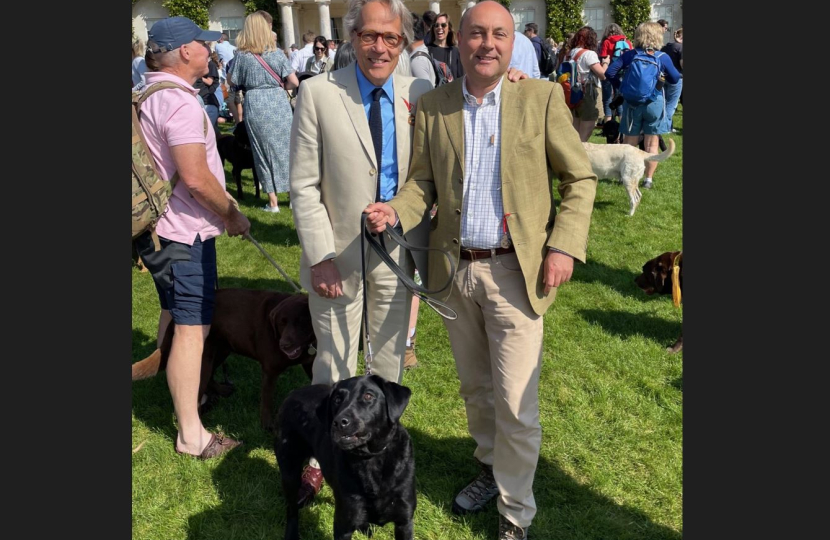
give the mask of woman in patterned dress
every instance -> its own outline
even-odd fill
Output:
[[[270,200],[264,209],[269,212],[279,212],[276,193],[289,192],[289,145],[292,117],[292,111],[286,91],[298,87],[298,80],[286,56],[276,45],[269,23],[256,12],[246,17],[242,30],[236,39],[237,49],[227,80],[245,89],[244,114],[245,124],[254,154],[254,165],[263,190]],[[286,89],[281,88],[277,81],[257,60],[258,54],[281,79]]]

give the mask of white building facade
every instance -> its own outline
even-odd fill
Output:
[[[277,33],[280,45],[286,49],[292,42],[302,47],[302,34],[309,31],[340,41],[349,38],[344,35],[343,20],[347,7],[347,0],[274,0],[279,7],[282,24]],[[214,0],[209,9],[209,30],[226,31],[232,44],[242,27],[245,16],[245,6],[240,0]],[[523,31],[525,23],[534,22],[539,26],[539,35],[546,35],[547,17],[544,0],[513,0],[510,7],[517,31]],[[133,26],[136,36],[147,41],[147,31],[155,21],[168,16],[167,8],[162,7],[162,0],[140,0],[132,6]],[[436,13],[447,13],[456,29],[463,11],[476,4],[476,0],[446,0],[440,1],[418,0],[404,0],[405,5],[413,12],[420,14],[430,9]],[[652,0],[651,20],[666,19],[670,24],[664,39],[668,42],[672,40],[673,31],[682,25],[681,0]],[[583,20],[597,31],[600,39],[605,26],[613,22],[609,0],[585,0],[583,7]]]

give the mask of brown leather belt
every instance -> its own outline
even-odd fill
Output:
[[[473,249],[461,248],[460,255],[460,259],[471,260],[487,259],[494,255],[502,255],[516,252],[515,249],[512,245],[508,248],[482,249]]]

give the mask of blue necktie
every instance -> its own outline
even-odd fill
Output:
[[[369,121],[369,125],[375,151],[377,163],[377,171],[378,175],[376,197],[376,202],[381,201],[381,188],[380,173],[382,165],[382,151],[383,127],[381,113],[380,97],[384,92],[382,88],[375,88],[372,92],[372,102],[370,106]]]

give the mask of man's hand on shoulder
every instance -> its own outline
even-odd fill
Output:
[[[570,280],[573,272],[574,260],[571,256],[557,251],[549,250],[544,261],[544,278],[543,283],[545,286],[544,294],[547,295],[552,287],[558,287],[562,284]]]
[[[508,81],[513,82],[518,82],[519,80],[526,79],[530,78],[530,76],[517,68],[512,67],[507,70],[507,77]]]

